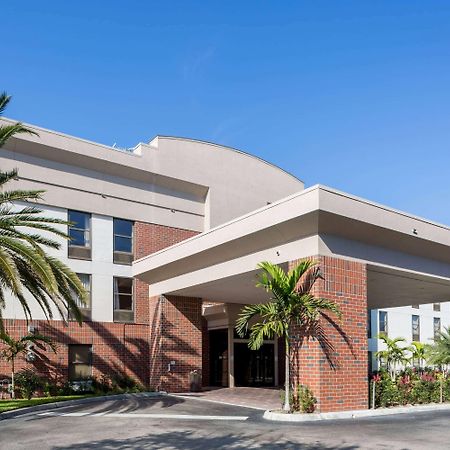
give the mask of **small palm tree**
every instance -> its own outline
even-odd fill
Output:
[[[397,365],[401,364],[405,364],[408,362],[408,358],[407,353],[409,349],[408,347],[399,345],[400,343],[404,343],[407,341],[405,339],[400,337],[394,338],[389,338],[385,333],[381,333],[378,335],[378,339],[382,340],[386,347],[384,350],[377,351],[375,355],[379,359],[380,363],[385,365],[390,375],[392,380],[394,380],[397,369]]]
[[[418,365],[421,369],[425,360],[426,349],[426,345],[423,343],[415,341],[413,341],[411,346],[408,350],[412,353],[411,354],[410,360],[413,366],[416,362]]]
[[[450,365],[450,326],[441,331],[438,332],[436,337],[434,343],[427,346],[426,355],[426,359],[428,363],[433,365],[440,366]]]
[[[56,353],[56,347],[51,340],[51,339],[45,336],[37,334],[28,334],[16,340],[5,332],[0,333],[0,342],[4,343],[5,348],[0,352],[0,355],[7,361],[11,363],[11,392],[12,398],[15,398],[15,362],[18,356],[27,354],[30,350],[30,346],[35,344],[39,345],[47,345]]]
[[[27,320],[31,320],[31,310],[28,303],[30,296],[35,299],[49,320],[53,317],[53,305],[59,312],[61,317],[65,317],[68,310],[81,324],[81,314],[77,305],[77,298],[83,302],[87,294],[75,273],[59,260],[45,252],[48,248],[59,249],[61,244],[55,238],[69,239],[68,235],[56,227],[60,225],[68,226],[68,222],[59,219],[41,216],[42,210],[29,204],[40,199],[45,191],[39,190],[28,190],[6,189],[7,184],[18,177],[16,169],[6,172],[0,171],[0,332],[4,332],[2,312],[6,305],[7,292],[18,299],[24,311]],[[0,147],[4,145],[8,139],[18,133],[35,133],[19,123],[15,124],[0,127]],[[0,95],[0,116],[10,101],[8,94],[4,93]]]
[[[340,311],[337,305],[332,301],[316,297],[311,293],[312,287],[321,276],[319,268],[315,263],[309,260],[303,260],[297,266],[286,273],[280,266],[269,262],[262,262],[257,266],[262,270],[258,277],[257,287],[261,287],[271,294],[269,302],[245,306],[240,314],[236,323],[237,333],[242,337],[246,336],[250,328],[249,347],[254,350],[258,349],[262,346],[264,339],[271,339],[275,336],[284,339],[285,347],[285,398],[283,407],[284,411],[290,411],[290,331],[293,325],[305,326],[317,321],[323,312],[329,311],[340,316]],[[261,320],[250,326],[250,322],[257,316]]]

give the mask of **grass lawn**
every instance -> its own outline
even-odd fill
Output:
[[[0,400],[0,413],[21,408],[26,407],[34,406],[42,404],[57,402],[68,400],[84,398],[91,397],[94,395],[82,395],[60,396],[51,397],[35,398],[30,399],[32,400],[23,399],[19,399],[11,400],[13,399]]]

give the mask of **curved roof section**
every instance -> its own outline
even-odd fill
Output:
[[[206,228],[213,227],[299,191],[305,189],[302,181],[278,167],[250,154],[228,147],[203,141],[172,137],[158,136],[150,142],[149,146],[158,150],[158,155],[155,160],[158,164],[158,172],[180,179],[188,176],[190,182],[206,184],[209,188],[208,198],[210,218],[206,217],[207,224]]]
[[[214,147],[218,149],[238,153],[244,156],[258,160],[274,168],[279,170],[287,175],[291,177],[297,182],[299,181],[304,184],[303,180],[296,176],[290,172],[260,157],[239,149],[225,145],[209,141],[179,136],[158,135],[150,141],[149,140],[149,145],[153,145],[159,139],[171,139],[175,140],[192,142],[196,143],[203,144]]]

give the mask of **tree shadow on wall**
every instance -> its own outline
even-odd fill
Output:
[[[340,358],[335,346],[334,341],[340,339],[344,341],[354,359],[357,359],[357,357],[352,340],[343,329],[339,323],[327,314],[322,312],[320,321],[312,321],[301,327],[295,329],[296,338],[294,338],[292,346],[293,348],[293,359],[296,364],[296,367],[300,367],[300,357],[301,349],[311,342],[318,342],[319,345],[328,363],[333,370],[341,368]],[[330,333],[330,330],[337,332],[337,336]]]

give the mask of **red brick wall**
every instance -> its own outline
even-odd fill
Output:
[[[135,283],[136,295],[136,316],[145,320],[150,325],[149,338],[149,383],[152,388],[170,391],[183,391],[188,390],[188,371],[202,367],[192,360],[192,353],[189,349],[189,340],[192,336],[192,343],[201,360],[201,347],[196,340],[197,334],[191,331],[190,321],[195,324],[194,329],[198,326],[201,315],[201,303],[196,298],[194,302],[189,299],[176,298],[172,301],[164,298],[149,298],[149,284],[136,279]],[[148,223],[136,222],[134,228],[135,258],[139,259],[194,236],[199,232]],[[170,373],[166,370],[171,359],[177,362]],[[176,350],[179,343],[179,352]]]
[[[168,296],[151,298],[152,321],[151,338],[150,385],[154,388],[171,392],[181,392],[189,390],[189,373],[196,369],[201,377],[202,369],[202,300],[197,298]],[[168,371],[168,366],[171,361],[175,361],[175,365]]]
[[[61,321],[54,320],[50,321],[31,321],[37,328],[38,333],[51,338],[57,345],[57,354],[50,351],[43,352],[35,346],[36,353],[40,356],[34,363],[27,363],[23,357],[18,358],[16,365],[16,370],[26,367],[34,368],[41,374],[55,381],[62,382],[67,380],[68,374],[68,344],[89,344],[93,346],[93,355],[92,359],[93,371],[93,376],[110,375],[118,374],[131,376],[144,385],[148,385],[149,350],[148,325],[143,325],[97,322],[85,322],[81,328],[76,322],[70,322],[66,325]],[[25,320],[5,320],[5,326],[10,335],[16,339],[27,334],[27,324]],[[0,378],[10,377],[10,364],[0,359]]]
[[[135,259],[141,258],[196,235],[198,232],[148,223],[139,222],[135,222],[134,227],[134,251]],[[136,321],[140,323],[151,323],[153,317],[149,300],[149,287],[147,283],[139,280],[135,280],[135,309]]]
[[[317,410],[322,412],[343,410],[364,409],[368,408],[367,339],[367,298],[366,265],[359,263],[335,258],[319,256],[317,260],[322,270],[325,280],[319,280],[313,290],[314,294],[334,301],[341,307],[342,319],[337,321],[331,314],[330,319],[335,321],[335,326],[328,320],[320,319],[328,344],[316,335],[309,340],[298,330],[294,330],[293,342],[294,354],[292,365],[293,383],[301,383],[309,386],[318,400]],[[292,261],[291,266],[297,263]]]
[[[33,363],[27,363],[21,357],[17,362],[17,369],[24,367],[34,367],[43,375],[49,376],[60,381],[66,381],[68,374],[68,344],[93,344],[93,375],[99,377],[103,374],[125,374],[135,378],[144,385],[148,385],[152,377],[151,370],[155,369],[155,364],[150,364],[154,359],[153,355],[158,349],[160,342],[156,339],[154,330],[158,330],[159,313],[149,299],[148,285],[136,279],[134,285],[135,317],[135,324],[99,322],[85,322],[82,327],[72,321],[67,325],[60,321],[32,321],[38,328],[38,332],[52,338],[58,344],[58,351],[56,355],[50,352],[43,353],[42,358]],[[137,259],[198,234],[197,232],[152,224],[136,222],[134,229],[134,252]],[[8,331],[16,338],[27,334],[27,323],[23,320],[6,320],[5,323]],[[0,377],[9,377],[10,367],[4,360],[0,360]],[[186,313],[191,313],[188,306]]]

